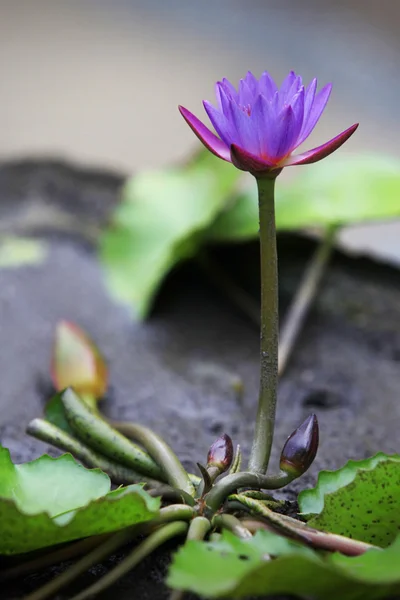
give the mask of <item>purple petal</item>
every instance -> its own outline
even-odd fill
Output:
[[[274,81],[268,72],[264,72],[261,76],[258,86],[259,86],[259,91],[267,100],[271,100],[276,92],[278,92],[278,89]]]
[[[215,95],[216,97],[218,106],[221,112],[223,112],[221,96],[221,83],[219,82],[217,82],[214,87],[215,91]]]
[[[229,162],[231,162],[230,151],[226,144],[222,141],[213,133],[194,115],[190,111],[179,105],[179,110],[182,116],[195,134],[204,145],[207,148],[214,154],[220,158]]]
[[[343,143],[347,141],[356,130],[359,124],[357,123],[322,145],[299,155],[289,157],[282,162],[281,167],[302,164],[308,164],[316,162],[324,158],[332,153],[340,147]]]
[[[233,101],[231,101],[231,121],[236,131],[236,138],[238,142],[234,139],[232,139],[231,143],[238,143],[236,144],[257,156],[260,152],[259,140],[257,128],[249,115],[245,112]]]
[[[248,71],[245,78],[245,81],[250,89],[253,96],[253,100],[258,94],[258,88],[259,86],[258,81],[254,75],[249,71]]]
[[[302,87],[302,79],[300,76],[296,77],[288,91],[287,90],[286,97],[281,98],[282,103],[286,103],[287,104],[291,103],[294,96],[299,92]]]
[[[264,95],[260,94],[256,100],[252,108],[251,118],[253,122],[253,126],[258,133],[260,156],[267,160],[269,156],[272,156],[271,149],[276,146],[276,122],[273,109],[270,102],[267,101]]]
[[[310,135],[321,116],[324,109],[329,99],[330,94],[332,89],[332,84],[326,84],[315,97],[311,107],[310,113],[306,123],[304,122],[302,131],[297,143],[297,147],[299,145]]]
[[[286,97],[286,96],[296,79],[296,74],[292,70],[284,80],[279,91],[280,96]]]
[[[234,144],[230,147],[231,157],[231,161],[235,166],[241,170],[249,172],[253,174],[258,174],[267,173],[271,171],[271,167],[273,170],[273,165],[267,161],[260,158]]]
[[[217,109],[208,101],[203,101],[204,107],[215,130],[222,140],[228,147],[233,143],[239,143],[239,139],[230,115],[225,112],[221,112]],[[221,101],[223,107],[225,97],[221,89]]]
[[[291,102],[291,106],[294,114],[295,120],[293,136],[293,144],[297,145],[296,142],[298,138],[302,128],[304,117],[304,106],[305,96],[304,87],[302,86],[297,94],[293,98]]]
[[[278,120],[278,125],[275,144],[271,149],[271,158],[278,160],[286,156],[293,148],[293,144],[295,139],[296,129],[295,115],[291,106],[288,106],[282,110]]]
[[[308,121],[312,106],[314,102],[315,94],[317,86],[317,80],[318,79],[314,78],[307,87],[305,91],[304,112],[303,127],[303,131]]]
[[[230,83],[230,81],[225,78],[220,83],[223,88],[227,94],[229,96],[230,96],[235,99],[238,100],[238,92],[237,92],[235,87]]]
[[[240,105],[245,108],[247,107],[251,107],[254,101],[254,95],[250,88],[248,84],[245,80],[241,79],[239,83],[239,105]]]

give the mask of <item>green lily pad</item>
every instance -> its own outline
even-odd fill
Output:
[[[224,532],[221,540],[214,542],[189,541],[175,554],[167,580],[169,587],[193,592],[209,598],[245,598],[251,596],[266,596],[270,594],[289,594],[323,600],[374,600],[391,597],[400,591],[400,537],[387,550],[372,550],[359,557],[348,557],[337,554],[320,554],[295,542],[283,538],[271,532],[261,531],[250,540],[240,540],[229,532]]]
[[[128,181],[123,192],[122,199],[109,228],[104,232],[100,241],[100,259],[104,267],[108,286],[114,297],[129,306],[136,317],[143,318],[148,314],[154,297],[163,279],[176,263],[195,254],[208,228],[226,203],[240,175],[233,166],[204,151],[186,166],[165,170],[156,170],[138,174]]]
[[[385,547],[392,543],[400,531],[400,456],[396,455],[390,456],[380,453],[371,458],[359,461],[350,461],[338,471],[320,471],[316,487],[299,493],[299,505],[301,512],[308,518],[309,526],[358,539],[378,546]]]
[[[133,485],[110,492],[110,481],[108,476],[98,469],[90,470],[78,464],[69,453],[55,459],[45,455],[33,461],[18,465],[13,464],[8,450],[0,447],[0,519],[1,525],[0,554],[18,554],[76,539],[98,534],[110,532],[153,518],[158,513],[160,500],[149,496],[140,485]]]
[[[400,215],[400,161],[393,157],[385,157],[373,155],[333,156],[327,160],[311,166],[298,168],[295,176],[290,181],[278,180],[276,186],[276,227],[281,230],[291,230],[314,226],[323,227],[352,224],[370,220],[391,219]],[[236,198],[235,202],[222,211],[209,230],[209,240],[226,242],[243,241],[256,238],[258,234],[258,213],[256,184]]]
[[[8,236],[2,238],[0,241],[0,268],[13,268],[21,266],[38,265],[45,261],[47,254],[47,246],[43,241],[18,237]]]

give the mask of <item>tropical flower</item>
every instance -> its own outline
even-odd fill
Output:
[[[219,137],[212,132],[194,115],[184,107],[179,107],[181,114],[202,143],[213,153],[224,160],[231,162],[238,168],[256,175],[269,174],[278,174],[283,167],[315,162],[329,155],[341,146],[357,129],[358,124],[353,125],[329,141],[313,149],[298,155],[292,155],[293,151],[304,142],[311,133],[321,116],[328,101],[332,85],[327,83],[317,94],[317,80],[313,79],[306,89],[302,83],[302,78],[291,71],[279,89],[270,75],[265,71],[258,80],[250,71],[239,83],[238,91],[226,78],[216,84],[217,109],[208,101],[203,101],[204,107],[213,126]]]

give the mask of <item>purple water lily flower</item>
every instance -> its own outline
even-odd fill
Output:
[[[326,143],[306,152],[293,156],[292,152],[310,135],[322,114],[330,95],[332,84],[327,84],[317,94],[317,80],[313,79],[306,89],[302,83],[302,78],[291,71],[279,89],[270,75],[265,71],[258,80],[250,71],[239,83],[238,91],[226,78],[216,84],[217,109],[208,101],[202,102],[213,126],[219,137],[214,134],[194,115],[184,107],[179,107],[181,114],[202,143],[213,153],[224,160],[231,162],[239,169],[258,175],[279,172],[284,166],[313,163],[329,155],[341,146],[357,129],[358,124],[353,125]]]

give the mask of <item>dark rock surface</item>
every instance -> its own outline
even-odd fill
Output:
[[[109,297],[93,250],[77,236],[55,234],[49,222],[38,228],[48,231],[51,251],[45,265],[0,271],[0,329],[2,342],[0,352],[0,441],[9,448],[15,461],[26,461],[49,450],[45,445],[27,437],[23,432],[29,420],[41,414],[48,377],[50,349],[54,327],[59,319],[68,318],[85,328],[99,344],[110,365],[111,385],[105,411],[120,419],[139,420],[163,435],[190,469],[195,469],[195,462],[204,460],[210,443],[222,432],[228,432],[247,454],[251,441],[258,386],[258,334],[256,328],[216,291],[192,263],[177,270],[164,286],[151,319],[145,324],[133,323],[124,307],[117,306]],[[285,497],[293,500],[299,487],[312,485],[319,468],[339,468],[348,458],[364,458],[378,451],[398,452],[398,431],[400,424],[400,273],[372,262],[347,258],[337,254],[334,259],[288,369],[280,383],[276,433],[271,466],[274,470],[284,440],[310,412],[318,413],[321,435],[319,455],[309,473],[285,491]],[[23,209],[34,215],[36,206],[46,206],[60,215],[78,216],[80,224],[96,227],[105,221],[116,201],[121,177],[73,170],[60,164],[33,164],[5,165],[0,171],[0,221],[9,223],[8,230],[21,229]],[[167,559],[164,551],[154,560],[148,560],[101,598],[168,598],[167,592],[160,583]],[[279,243],[282,308],[287,305],[314,244],[297,236],[284,236]],[[256,294],[258,261],[256,244],[216,251],[219,260],[234,271]],[[52,576],[50,571],[26,578],[2,592],[2,598],[18,598]],[[80,580],[90,583],[119,557],[115,557]],[[231,385],[238,376],[244,383],[243,398],[238,397]],[[59,598],[69,598],[73,593],[67,592]]]

